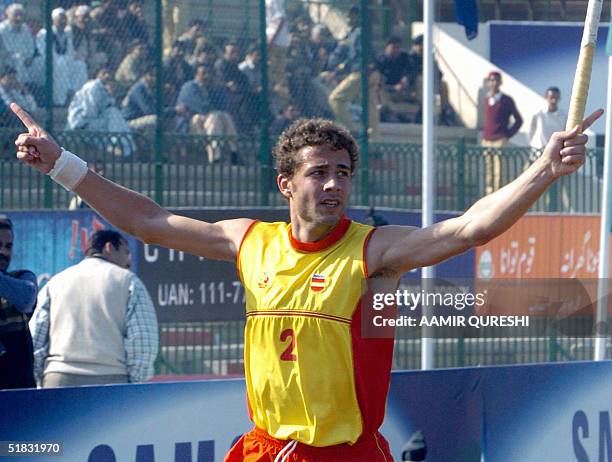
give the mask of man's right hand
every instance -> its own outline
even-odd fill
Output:
[[[19,105],[12,103],[9,107],[21,121],[28,130],[28,133],[23,133],[18,136],[16,141],[17,151],[16,157],[27,164],[45,174],[52,170],[56,161],[61,154],[61,148],[51,136],[24,110]]]

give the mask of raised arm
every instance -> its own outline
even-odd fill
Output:
[[[80,182],[72,189],[103,217],[115,226],[147,243],[153,243],[209,258],[234,261],[241,241],[252,220],[248,219],[227,220],[215,223],[208,223],[173,214],[158,205],[148,197],[105,179],[91,170],[87,170]],[[28,133],[20,134],[16,142],[17,150],[17,158],[43,173],[48,174],[56,167],[56,163],[63,151],[49,134],[36,123],[29,114],[17,105],[12,103],[11,108],[28,129]]]
[[[579,133],[579,126],[572,130],[553,134],[541,157],[516,179],[499,190],[479,200],[461,216],[438,223],[426,228],[417,228],[401,226],[388,226],[380,228],[374,233],[367,251],[368,268],[371,275],[379,272],[394,273],[398,276],[414,268],[433,265],[476,246],[482,245],[507,230],[519,219],[556,179],[574,172],[584,163],[586,148],[587,136]],[[604,113],[600,109],[583,121],[583,130],[588,127]]]

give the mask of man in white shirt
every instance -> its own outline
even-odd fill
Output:
[[[566,119],[566,114],[561,111],[559,107],[559,102],[561,97],[560,90],[556,87],[550,87],[545,91],[546,107],[534,114],[531,120],[529,131],[529,143],[532,148],[539,150],[543,149],[553,132],[564,130]]]
[[[29,27],[24,21],[25,10],[22,4],[18,3],[13,3],[6,8],[6,19],[0,23],[0,38],[10,58],[11,65],[17,70],[18,79],[23,83],[27,83],[32,81],[34,72],[33,64],[35,53],[35,45],[33,36]]]

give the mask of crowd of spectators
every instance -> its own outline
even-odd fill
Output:
[[[53,61],[53,106],[66,110],[66,129],[103,131],[127,134],[121,150],[124,155],[131,155],[137,147],[128,134],[152,131],[160,114],[165,131],[208,135],[212,138],[255,134],[265,116],[270,118],[272,134],[276,134],[299,116],[333,117],[352,130],[357,130],[361,75],[360,11],[355,6],[346,13],[348,28],[345,36],[337,41],[324,24],[313,24],[309,16],[287,17],[283,0],[266,0],[269,112],[264,114],[260,43],[212,37],[205,21],[195,18],[164,53],[161,92],[163,110],[158,115],[156,76],[152,29],[145,19],[143,0],[102,0],[89,5],[67,2],[66,7],[52,10],[51,40]],[[0,99],[1,124],[10,125],[17,121],[8,114],[8,105],[14,101],[35,114],[46,104],[46,61],[48,33],[40,23],[28,22],[23,5],[14,3],[7,7],[0,29]],[[396,102],[407,102],[420,106],[422,47],[418,37],[410,51],[402,51],[402,39],[391,37],[379,57],[370,61],[368,68],[369,95],[368,114],[371,135],[375,140],[380,120],[396,122],[418,121],[418,114],[411,119],[393,109]],[[235,143],[217,141],[204,147],[209,162],[228,160],[239,164],[242,160]],[[445,88],[437,71],[443,118],[450,110]]]

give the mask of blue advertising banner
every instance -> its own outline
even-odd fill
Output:
[[[612,408],[612,361],[401,372],[393,373],[383,433],[389,441],[395,459],[400,461],[404,445],[417,430],[422,431],[427,445],[427,462],[507,462],[612,461],[612,437],[610,415]],[[240,380],[209,381],[34,390],[0,391],[0,442],[17,442],[62,443],[62,460],[96,462],[220,462],[236,437],[253,427],[247,418],[244,381]],[[24,462],[44,460],[39,456],[24,456],[19,459]]]
[[[20,211],[0,212],[8,216],[14,224],[14,239],[13,256],[10,269],[28,269],[37,275],[40,287],[53,275],[81,261],[87,248],[87,242],[94,231],[110,227],[107,223],[91,210],[81,210],[77,211]],[[137,240],[126,235],[132,255],[138,252]],[[133,266],[134,271],[138,270]]]

